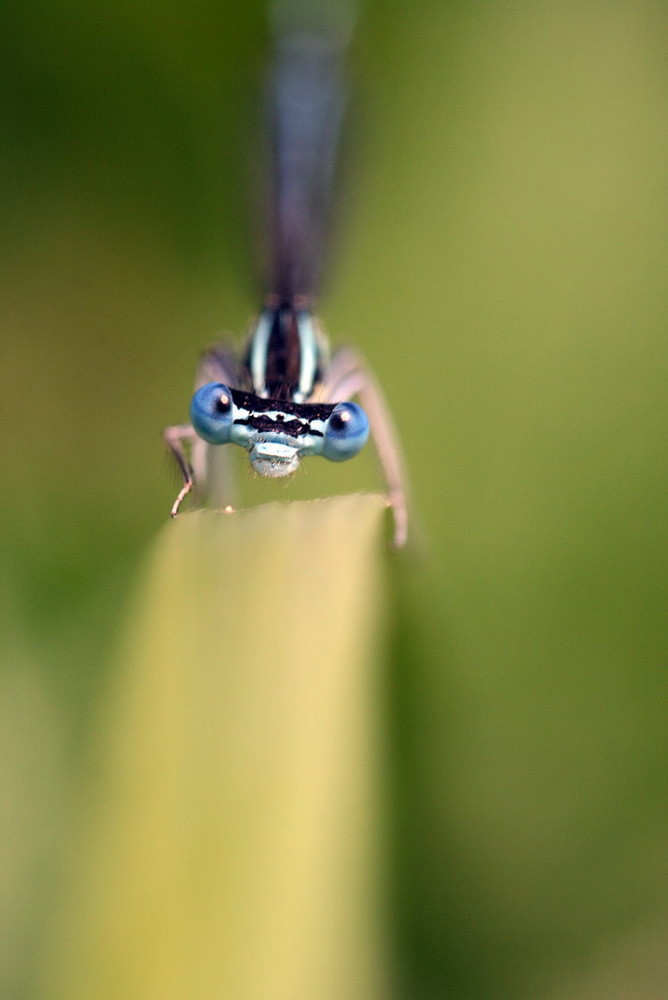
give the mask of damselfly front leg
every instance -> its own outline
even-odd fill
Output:
[[[193,489],[195,482],[195,474],[189,457],[184,446],[186,442],[191,454],[197,447],[198,437],[191,424],[168,426],[163,432],[163,438],[175,459],[183,478],[183,485],[174,502],[170,512],[172,517],[176,516],[183,500]]]
[[[386,486],[389,501],[394,517],[394,545],[398,548],[403,546],[407,540],[408,515],[407,479],[397,433],[383,393],[377,381],[358,352],[351,348],[342,348],[334,354],[321,390],[323,397],[332,402],[358,397],[369,419],[371,435],[377,451]]]
[[[195,490],[203,490],[209,477],[207,457],[208,445],[197,433],[191,423],[167,427],[163,433],[163,438],[175,459],[183,479],[183,485],[173,504],[170,512],[172,517],[176,516],[185,497]],[[195,383],[195,390],[210,382],[228,383],[237,381],[239,377],[239,368],[231,354],[219,345],[212,345],[203,354],[197,369]],[[224,474],[221,478],[228,480],[226,491],[230,492],[231,469],[226,458]]]

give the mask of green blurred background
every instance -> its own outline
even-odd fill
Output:
[[[391,730],[391,800],[396,947],[402,972],[397,994],[419,1000],[525,997],[567,1000],[668,995],[667,667],[666,598],[668,235],[668,8],[657,2],[368,3],[362,5],[353,53],[354,96],[337,258],[320,310],[333,339],[360,345],[384,384],[404,441],[427,554],[417,566],[405,560],[396,572],[397,615],[388,683]],[[137,566],[172,502],[175,484],[159,438],[162,426],[185,419],[196,357],[203,346],[226,330],[240,337],[260,300],[254,283],[252,158],[258,85],[269,41],[263,4],[201,1],[187,4],[22,0],[5,16],[0,63],[0,315],[3,382],[2,445],[3,650],[0,783],[0,996],[29,997],[34,959],[58,884],[59,863],[92,726]],[[351,489],[375,480],[367,460],[346,468],[311,469],[283,498]],[[264,483],[254,497],[277,495]]]

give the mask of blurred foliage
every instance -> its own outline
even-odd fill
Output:
[[[363,6],[353,55],[355,90],[338,258],[321,312],[334,340],[359,343],[380,375],[401,428],[429,555],[398,573],[393,665],[389,682],[396,929],[407,995],[432,1000],[532,996],[555,1000],[665,995],[668,921],[666,802],[666,498],[668,178],[668,10],[654,1],[400,4],[370,0]],[[22,801],[1,856],[23,879],[4,905],[16,915],[7,996],[21,996],[54,881],[72,773],[77,775],[133,569],[174,497],[158,434],[163,425],[184,419],[197,352],[224,329],[240,336],[258,301],[253,282],[253,192],[248,175],[267,32],[262,4],[48,3],[24,0],[5,13],[0,64],[0,302],[3,391],[3,561],[6,616],[2,655],[21,713],[2,712],[7,798]],[[348,490],[374,475],[362,460],[348,469],[314,468],[280,498]],[[21,717],[33,738],[17,740],[15,719]],[[37,822],[40,838],[22,835]]]
[[[299,996],[336,1000],[368,1000],[386,997],[387,961],[378,854],[380,710],[376,658],[387,608],[382,539],[386,503],[381,495],[357,495],[297,503],[270,503],[230,515],[217,511],[193,512],[163,526],[143,573],[98,746],[99,771],[69,857],[66,899],[50,936],[37,995],[45,1000],[115,1000],[121,996],[173,1000],[228,996],[243,1000],[290,1000]]]

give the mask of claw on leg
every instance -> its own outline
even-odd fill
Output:
[[[170,514],[172,518],[176,517],[183,499],[190,493],[193,487],[193,481],[189,478],[180,491],[172,506]]]

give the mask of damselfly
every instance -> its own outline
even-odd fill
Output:
[[[272,160],[270,293],[251,331],[241,359],[217,344],[205,351],[199,366],[190,411],[191,424],[168,427],[164,436],[183,474],[183,486],[171,509],[174,517],[187,494],[206,483],[206,446],[233,443],[247,449],[253,469],[264,477],[284,477],[296,471],[302,459],[314,454],[338,463],[359,453],[371,434],[377,448],[394,517],[394,543],[403,546],[407,533],[407,507],[400,451],[383,394],[358,353],[350,348],[340,349],[330,358],[326,339],[312,309],[317,290],[331,200],[331,184],[344,101],[343,62],[347,31],[331,26],[326,30],[278,30],[269,90],[269,119]]]

